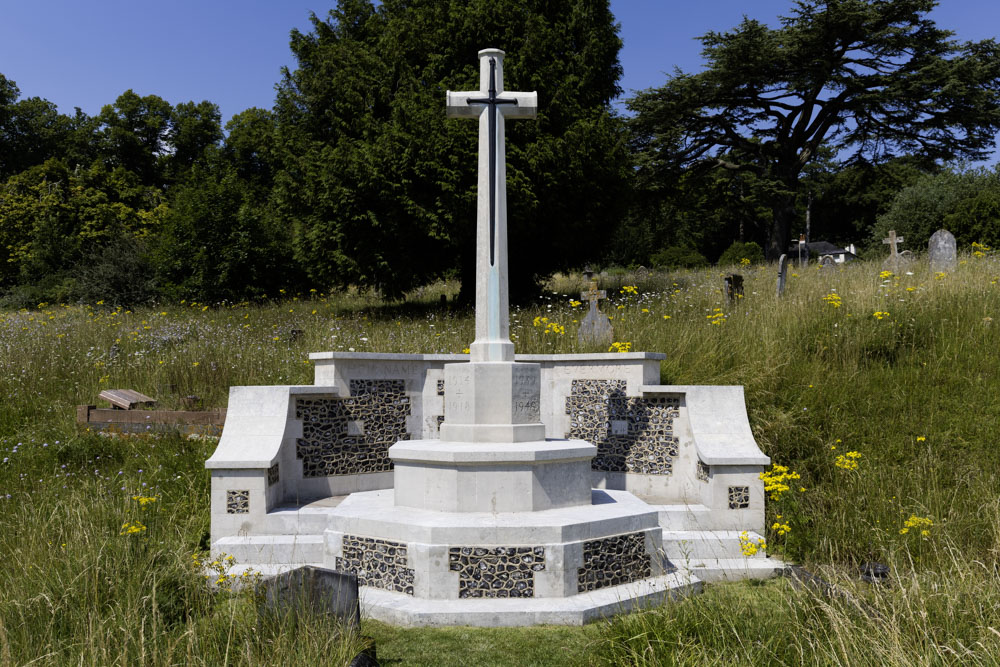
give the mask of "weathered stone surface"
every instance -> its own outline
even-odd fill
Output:
[[[358,584],[413,595],[414,569],[407,567],[409,563],[407,546],[399,542],[345,534],[343,538],[342,557],[336,557],[336,569],[356,574]]]
[[[928,249],[930,268],[932,272],[951,272],[957,268],[957,248],[955,236],[943,228],[933,234],[929,240]]]
[[[778,261],[778,273],[776,291],[777,296],[782,296],[785,289],[787,275],[788,259],[786,254],[782,254]]]
[[[355,629],[360,629],[360,613],[358,579],[357,575],[314,566],[303,566],[269,578],[266,583],[265,609],[273,613],[285,613],[301,611],[333,615],[346,625]]]
[[[598,301],[606,297],[606,291],[598,290],[596,281],[592,281],[589,291],[581,293],[581,298],[589,302],[589,309],[587,314],[581,322],[578,331],[578,341],[585,345],[605,345],[610,346],[613,341],[613,331],[609,318],[600,312],[598,306]]]
[[[651,558],[646,549],[644,532],[638,532],[584,542],[583,567],[578,569],[578,591],[584,592],[631,582],[650,577],[652,572]]]
[[[594,470],[659,475],[670,475],[673,470],[673,461],[678,455],[678,442],[673,429],[673,421],[677,414],[680,399],[664,397],[643,398],[625,396],[626,384],[625,380],[573,380],[571,394],[566,400],[566,412],[570,417],[570,428],[565,437],[585,440],[596,445],[599,451],[591,463]]]

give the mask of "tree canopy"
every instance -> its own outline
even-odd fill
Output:
[[[463,2],[340,0],[324,21],[314,15],[312,33],[293,32],[291,45],[298,64],[281,82],[276,107],[278,142],[284,149],[276,196],[282,212],[295,226],[295,253],[313,278],[325,284],[361,283],[376,286],[390,297],[458,268],[465,286],[473,287],[477,125],[444,118],[445,90],[478,89],[478,50],[490,45],[505,49],[505,87],[539,92],[538,120],[507,125],[508,201],[513,291],[537,277],[598,255],[603,236],[612,234],[628,176],[629,161],[621,122],[611,113],[610,102],[618,93],[620,39],[607,0],[476,0]]]
[[[934,161],[958,158],[982,159],[992,150],[1000,122],[1000,48],[994,40],[958,44],[927,16],[935,0],[797,0],[790,16],[782,18],[776,29],[748,17],[730,32],[710,32],[700,38],[707,67],[696,75],[675,71],[664,86],[642,92],[628,103],[636,115],[633,124],[637,158],[645,180],[670,179],[682,170],[748,172],[765,181],[772,218],[767,237],[767,257],[774,259],[787,248],[803,171],[828,146],[842,163],[877,163],[906,153]]]

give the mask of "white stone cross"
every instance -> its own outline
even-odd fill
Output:
[[[891,251],[891,256],[895,256],[898,255],[897,244],[901,244],[905,241],[903,237],[897,237],[894,230],[890,230],[889,234],[889,238],[882,240],[883,244],[887,244],[890,245]]]
[[[504,124],[505,118],[535,118],[537,111],[537,92],[507,92],[503,88],[503,50],[486,49],[479,52],[480,64],[480,90],[459,92],[447,91],[447,116],[451,118],[479,118],[479,145],[477,207],[476,317],[475,341],[470,345],[470,361],[514,361],[514,348],[509,336],[509,309]]]

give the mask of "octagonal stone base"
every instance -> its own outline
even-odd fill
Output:
[[[442,512],[398,506],[391,490],[354,493],[332,511],[324,538],[324,562],[327,567],[356,573],[362,586],[363,612],[374,618],[407,625],[527,625],[541,623],[580,623],[647,603],[660,603],[665,597],[697,588],[699,579],[676,571],[664,554],[657,512],[628,492],[594,490],[589,504],[535,512]]]
[[[581,440],[547,440],[497,444],[425,440],[421,441],[402,441],[392,446],[387,453],[394,463],[395,505],[445,512],[522,512],[546,510],[591,504],[591,462],[597,447]]]

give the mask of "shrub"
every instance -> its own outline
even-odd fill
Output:
[[[747,259],[752,264],[760,264],[764,262],[764,254],[760,245],[754,242],[744,242],[736,241],[725,250],[719,258],[717,262],[718,266],[736,265],[741,264],[743,259]]]
[[[700,268],[708,265],[708,260],[699,252],[692,248],[677,246],[672,246],[663,249],[651,255],[650,260],[652,265],[657,268],[673,269],[682,268]]]

